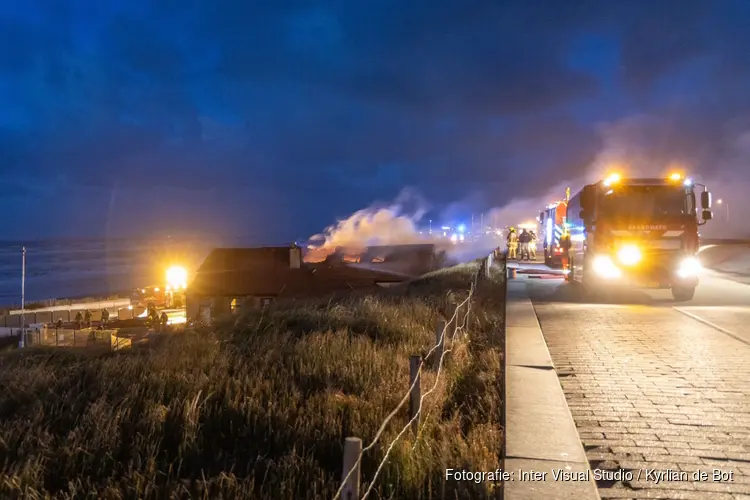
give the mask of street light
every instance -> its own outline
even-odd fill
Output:
[[[22,247],[22,270],[21,293],[21,338],[19,342],[19,347],[23,348],[26,346],[25,331],[25,288],[26,266],[26,248]]]
[[[187,288],[187,271],[184,267],[180,266],[172,266],[167,270],[166,274],[167,282],[168,286],[177,290]]]

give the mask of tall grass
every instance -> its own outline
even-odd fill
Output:
[[[215,329],[159,338],[147,349],[122,353],[100,354],[39,348],[0,354],[0,498],[65,498],[138,499],[185,498],[228,499],[258,498],[301,499],[332,498],[340,483],[343,439],[357,435],[368,445],[383,420],[408,390],[408,358],[433,346],[437,314],[451,315],[456,304],[467,296],[467,285],[477,266],[467,265],[432,274],[406,288],[320,300],[283,304],[220,322]],[[435,393],[426,401],[418,438],[409,433],[396,445],[376,484],[377,498],[495,498],[498,490],[486,484],[445,482],[445,469],[490,470],[498,469],[502,438],[501,419],[502,288],[496,279],[484,283],[473,306],[468,337],[454,344]],[[361,478],[366,488],[389,444],[409,419],[405,408],[387,429],[378,446],[364,456]],[[432,387],[435,373],[427,370],[422,377],[422,387]]]

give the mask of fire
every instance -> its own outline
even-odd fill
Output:
[[[326,258],[333,253],[335,249],[324,247],[318,247],[308,246],[307,250],[304,256],[304,261],[310,263],[319,263],[325,261]]]

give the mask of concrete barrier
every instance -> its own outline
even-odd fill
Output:
[[[101,321],[102,313],[102,311],[100,310],[93,310],[92,312],[91,310],[92,316],[92,321]]]

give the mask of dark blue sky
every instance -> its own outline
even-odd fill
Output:
[[[511,195],[537,196],[550,186],[581,174],[605,152],[627,156],[633,147],[653,164],[678,159],[705,177],[750,178],[750,2],[726,0],[626,1],[490,1],[406,0],[306,2],[300,1],[198,0],[124,1],[42,0],[8,3],[0,20],[0,204],[3,216],[3,239],[131,233],[161,229],[213,231],[224,235],[242,233],[273,241],[303,237],[377,200],[391,200],[406,186],[418,188],[437,212],[459,200],[463,210],[480,210],[502,205]]]

